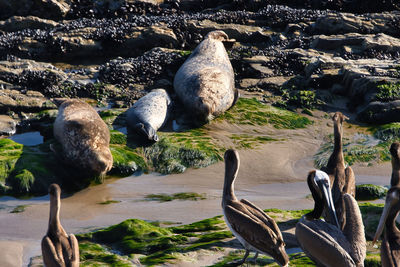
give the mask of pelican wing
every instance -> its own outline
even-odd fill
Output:
[[[70,234],[69,237],[69,241],[71,249],[71,259],[70,257],[71,266],[79,266],[79,247],[78,242],[76,238],[73,234]]]
[[[236,232],[245,240],[258,250],[267,252],[267,253],[275,247],[281,244],[279,238],[270,227],[269,227],[262,221],[258,219],[250,214],[246,214],[243,212],[228,204],[225,208],[225,215],[227,220],[231,225],[232,229]]]
[[[350,245],[343,234],[337,227],[325,222],[321,220],[315,220],[309,221],[302,219],[296,226],[296,231],[295,233],[298,241],[304,252],[319,265],[328,266],[356,266],[353,260],[347,251],[351,250]]]
[[[63,267],[65,266],[64,259],[60,258],[55,248],[53,243],[49,237],[45,236],[42,240],[41,246],[42,248],[42,253],[43,259],[45,266],[58,267]]]
[[[241,199],[241,203],[242,203],[247,206],[246,207],[247,209],[252,211],[252,214],[256,216],[257,218],[261,220],[271,228],[271,229],[277,236],[279,238],[283,241],[283,238],[280,230],[275,221],[262,210],[258,207],[249,201],[245,199]]]

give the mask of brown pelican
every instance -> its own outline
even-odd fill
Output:
[[[254,262],[259,253],[270,255],[282,266],[288,266],[289,258],[285,251],[285,244],[283,240],[282,235],[277,225],[273,219],[266,214],[259,208],[245,199],[239,201],[236,197],[234,191],[234,182],[238,173],[240,162],[239,156],[237,151],[231,149],[226,151],[224,156],[225,162],[225,176],[222,200],[222,207],[226,223],[232,232],[244,247],[246,251],[245,255],[240,264],[244,263],[250,251],[256,251]]]
[[[347,223],[342,231],[337,227],[338,223],[336,218],[335,211],[330,190],[330,180],[328,175],[324,172],[317,170],[309,173],[308,178],[308,184],[315,202],[315,207],[313,211],[302,217],[296,226],[296,236],[299,243],[305,253],[320,266],[363,266],[364,261],[366,254],[366,242],[364,234],[364,228],[360,211],[356,201],[351,195],[347,193],[343,195],[343,202],[346,208]],[[328,210],[332,220],[335,221],[335,225],[329,223],[319,219],[324,207]]]
[[[61,225],[59,217],[60,207],[61,203],[60,199],[61,191],[60,187],[56,183],[49,186],[50,202],[50,211],[49,224],[47,234],[43,237],[41,245],[44,264],[48,267],[75,267],[79,266],[79,248],[77,238],[72,234],[68,235]]]
[[[383,267],[387,267],[400,266],[400,230],[396,226],[396,219],[399,213],[400,209],[400,187],[393,187],[388,191],[383,212],[381,216],[377,230],[373,240],[373,245],[382,233],[385,225],[386,226],[381,246],[381,261]]]
[[[391,187],[398,186],[399,186],[400,178],[400,143],[396,142],[395,142],[391,144],[390,151],[392,158],[391,162],[392,164],[392,170],[391,183]]]
[[[336,112],[333,116],[332,119],[334,123],[334,148],[333,152],[329,158],[327,166],[323,169],[329,176],[332,187],[332,195],[338,219],[340,224],[340,228],[343,230],[346,223],[346,219],[345,212],[343,205],[343,195],[347,193],[355,197],[355,179],[353,171],[351,167],[346,168],[344,160],[342,145],[343,127],[343,121],[348,118],[340,112]],[[333,221],[329,221],[331,218],[327,218],[329,222],[334,223]]]

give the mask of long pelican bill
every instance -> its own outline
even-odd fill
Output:
[[[395,201],[394,198],[395,197],[391,195],[393,194],[388,194],[386,200],[383,212],[382,213],[374,238],[373,239],[372,245],[374,245],[377,240],[381,235],[383,231],[385,224],[386,221],[390,211]]]
[[[337,217],[335,208],[329,184],[329,180],[319,180],[318,179],[317,184],[321,191],[327,207],[329,212],[329,215],[330,217],[335,219],[336,225],[340,230],[340,228],[339,223]]]

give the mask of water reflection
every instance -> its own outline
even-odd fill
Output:
[[[32,146],[40,144],[44,143],[43,142],[43,136],[40,135],[40,132],[37,131],[33,132],[29,132],[13,135],[8,138],[18,143],[28,146]]]

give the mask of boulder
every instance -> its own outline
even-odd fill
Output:
[[[357,114],[357,120],[368,123],[375,124],[385,124],[393,122],[400,122],[400,100],[396,100],[391,102],[381,102],[375,101],[370,103],[363,109]]]

